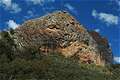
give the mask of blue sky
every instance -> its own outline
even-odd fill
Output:
[[[0,29],[1,31],[11,27],[12,28],[14,29],[24,22],[24,21],[42,16],[49,13],[53,12],[57,10],[65,10],[72,14],[76,19],[88,29],[90,30],[94,30],[98,32],[109,40],[109,44],[111,45],[114,56],[114,60],[120,63],[120,25],[120,19],[119,15],[120,11],[120,0],[0,0]]]

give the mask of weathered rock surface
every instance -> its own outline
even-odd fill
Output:
[[[102,56],[102,59],[105,60],[106,64],[109,63],[113,62],[112,61],[112,59],[113,57],[111,48],[110,48],[108,40],[104,37],[100,36],[99,33],[95,32],[96,31],[93,31],[89,32],[90,34],[97,43],[99,45],[97,47],[101,56]]]
[[[91,32],[91,34],[69,14],[66,12],[55,12],[53,13],[43,17],[27,21],[18,28],[15,30],[15,34],[14,35],[16,39],[15,39],[18,45],[19,43],[19,47],[23,48],[28,47],[32,47],[37,48],[42,52],[46,54],[47,54],[50,52],[58,52],[62,53],[65,57],[71,57],[77,59],[78,59],[79,62],[91,64],[92,63],[96,63],[94,64],[101,65],[110,64],[112,59],[112,53],[110,49],[109,50],[108,41],[107,43],[106,39],[103,39],[98,35]],[[96,39],[99,38],[100,40]],[[104,47],[99,47],[102,46]]]

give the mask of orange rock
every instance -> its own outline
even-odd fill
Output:
[[[107,64],[105,63],[110,64],[112,59],[112,52],[109,51],[108,47],[105,47],[108,45],[108,41],[104,38],[100,38],[102,37],[96,32],[89,32],[72,17],[69,13],[65,12],[56,12],[45,16],[32,20],[27,21],[18,28],[15,31],[14,37],[15,36],[19,45],[19,43],[24,44],[21,46],[28,47],[26,46],[38,48],[41,51],[47,55],[47,53],[54,52],[59,52],[66,57],[74,57],[74,56],[78,58],[78,61],[89,64],[94,63],[100,65]],[[109,55],[109,60],[108,58],[105,54]],[[104,47],[101,47],[102,46]]]

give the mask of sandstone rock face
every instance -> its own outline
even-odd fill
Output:
[[[91,32],[91,34],[80,24],[68,13],[66,12],[62,12],[58,11],[43,17],[27,21],[18,28],[15,30],[15,34],[14,35],[16,39],[15,39],[17,44],[19,44],[19,47],[23,48],[28,47],[32,47],[37,48],[42,52],[46,54],[50,53],[51,52],[59,52],[66,57],[72,57],[76,59],[78,59],[79,62],[83,63],[87,63],[89,64],[94,63],[98,65],[101,65],[110,64],[112,59],[111,56],[112,52],[109,50],[108,43],[105,39],[101,39],[99,42],[96,38],[99,36],[95,37]],[[99,44],[105,46],[106,48],[106,50],[102,50],[105,48],[99,48]],[[106,60],[106,56],[107,58],[109,54],[110,57],[108,58]]]
[[[97,47],[101,56],[102,56],[102,60],[103,58],[106,62],[104,63],[108,64],[106,63],[111,63],[112,61],[112,59],[113,57],[111,48],[110,48],[108,40],[105,38],[100,36],[99,33],[95,32],[96,31],[93,31],[89,32],[90,34],[97,43],[99,45]]]

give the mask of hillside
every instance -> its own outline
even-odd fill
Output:
[[[69,13],[65,12],[55,12],[53,13],[43,17],[27,21],[20,26],[16,29],[15,30],[11,29],[7,31],[4,31],[0,32],[0,80],[118,80],[120,79],[119,74],[120,70],[120,66],[118,65],[112,65],[112,52],[108,43],[107,39],[100,36],[99,33],[93,31],[89,31],[86,29],[75,20]]]
[[[83,26],[72,16],[69,13],[65,12],[59,11],[47,15],[40,18],[35,19],[27,21],[17,28],[14,35],[16,43],[20,45],[17,46],[23,48],[30,46],[28,47],[34,47],[40,51],[46,54],[52,52],[58,52],[65,56],[66,57],[72,57],[76,59],[77,58],[80,63],[89,63],[87,64],[95,63],[96,65],[100,65],[111,64],[112,60],[112,52],[109,46],[107,39],[104,38],[99,35],[99,33],[91,32],[89,33],[87,29]]]

